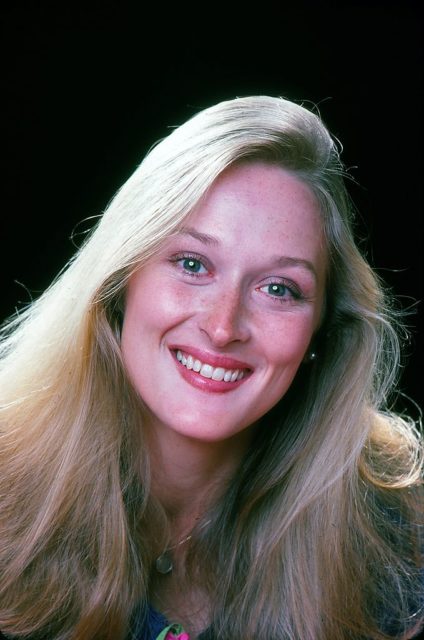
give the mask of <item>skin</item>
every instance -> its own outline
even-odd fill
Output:
[[[258,162],[231,167],[221,175],[190,217],[183,232],[169,239],[160,253],[131,278],[128,286],[121,344],[123,359],[131,381],[149,409],[149,425],[155,451],[164,472],[168,472],[172,495],[176,486],[192,497],[192,488],[202,486],[201,476],[211,478],[216,467],[233,469],[247,445],[251,426],[285,394],[302,362],[321,319],[327,260],[318,204],[308,186],[280,167]],[[215,362],[214,358],[227,357],[246,363],[245,377],[236,384],[216,383],[186,369],[177,361],[175,353],[182,345],[185,351],[200,350],[203,361]],[[173,494],[169,501],[174,504],[178,496]],[[222,387],[232,388],[224,393]]]
[[[188,533],[208,504],[235,470],[249,442],[253,425],[285,394],[304,359],[322,316],[327,258],[318,204],[309,188],[290,173],[277,166],[256,162],[230,168],[221,175],[191,215],[183,231],[169,239],[150,263],[132,277],[128,286],[121,344],[123,358],[130,380],[148,408],[147,426],[155,469],[161,469],[153,477],[153,489],[170,514],[176,542]],[[233,361],[240,362],[244,377],[235,383],[211,380],[183,366],[175,357],[178,350],[196,355],[204,363],[234,370]],[[168,577],[166,586],[155,585],[161,596],[157,600],[162,610],[167,604],[180,615],[185,602],[179,602],[178,592]]]

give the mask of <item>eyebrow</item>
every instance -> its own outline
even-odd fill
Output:
[[[213,236],[199,232],[193,228],[189,227],[183,227],[179,233],[190,236],[198,240],[204,244],[209,245],[217,246],[220,244],[218,239]]]
[[[296,258],[287,256],[277,256],[276,260],[281,267],[287,266],[302,267],[310,272],[313,276],[316,281],[318,280],[317,272],[312,262],[308,260],[300,258]]]
[[[311,273],[316,281],[318,280],[317,272],[312,262],[305,259],[286,256],[275,256],[271,259],[276,262],[279,266],[286,267],[284,266],[302,267]],[[209,246],[217,246],[221,243],[217,238],[208,234],[202,233],[191,227],[184,227],[179,232],[179,233],[190,236]]]

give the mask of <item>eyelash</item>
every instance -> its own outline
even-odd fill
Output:
[[[294,284],[289,281],[282,280],[278,282],[273,281],[263,285],[258,289],[261,290],[267,287],[278,286],[282,286],[285,290],[289,292],[291,298],[295,301],[299,301],[304,300],[304,296],[300,291]],[[279,302],[283,304],[287,302],[286,296],[279,296],[268,293],[265,295],[267,295]]]
[[[195,253],[182,253],[171,257],[170,262],[176,265],[186,260],[190,260],[197,262],[205,268],[208,273],[198,273],[190,271],[181,265],[183,271],[187,276],[198,278],[209,274],[210,270],[207,265],[204,257]],[[266,287],[270,287],[274,285],[279,286],[283,286],[289,293],[292,299],[296,301],[300,301],[304,299],[304,297],[300,290],[292,282],[282,279],[279,281],[271,281],[257,288],[261,290]],[[268,293],[267,295],[274,300],[282,304],[287,302],[286,296],[279,296]]]
[[[209,269],[203,256],[193,253],[181,253],[183,254],[178,254],[170,258],[171,263],[178,265],[178,263],[187,260],[192,260],[199,263],[209,272]],[[183,269],[184,273],[192,277],[201,277],[205,275],[204,273],[198,274],[200,273],[193,272],[188,270],[181,265],[182,269]]]

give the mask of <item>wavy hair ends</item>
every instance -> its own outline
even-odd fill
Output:
[[[390,310],[378,281],[355,246],[350,226],[352,211],[343,181],[344,171],[335,142],[317,115],[283,98],[252,96],[222,102],[198,113],[155,146],[115,196],[84,244],[50,288],[18,317],[4,324],[0,351],[0,627],[6,634],[48,636],[57,640],[125,639],[134,610],[147,599],[153,526],[166,539],[166,522],[150,494],[149,458],[143,440],[143,405],[129,385],[121,359],[119,343],[127,282],[185,222],[219,175],[234,163],[256,160],[275,163],[294,173],[309,186],[320,203],[330,259],[325,316],[316,338],[320,360],[301,370],[293,387],[266,419],[273,422],[248,456],[206,531],[193,543],[193,563],[201,557],[211,576],[203,579],[217,597],[212,626],[223,640],[240,636],[265,640],[369,637],[388,637],[369,621],[374,612],[363,606],[370,592],[379,603],[399,608],[399,619],[406,620],[409,598],[398,599],[401,588],[416,588],[406,577],[411,553],[404,555],[379,532],[386,526],[404,550],[408,535],[387,518],[379,503],[386,501],[412,520],[419,511],[403,495],[420,484],[422,457],[418,432],[395,416],[379,413],[394,382],[399,349]],[[372,562],[391,567],[387,574],[372,577]],[[391,581],[386,594],[379,592],[378,578]],[[364,505],[374,513],[371,519],[360,509]]]

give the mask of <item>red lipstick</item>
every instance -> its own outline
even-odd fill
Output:
[[[240,360],[218,354],[214,354],[204,350],[189,346],[180,344],[178,345],[171,345],[170,349],[175,352],[179,350],[186,355],[191,355],[205,364],[208,364],[215,368],[220,367],[227,369],[232,369],[247,370],[251,372],[253,368],[250,364]]]
[[[171,347],[171,354],[179,372],[183,379],[192,386],[202,391],[210,393],[226,393],[234,390],[243,384],[250,376],[253,369],[248,363],[232,358],[215,354],[195,348],[182,345],[176,345]],[[204,364],[210,365],[214,368],[220,367],[226,369],[243,371],[244,375],[242,379],[232,382],[226,382],[222,380],[214,380],[211,378],[207,378],[192,369],[188,369],[187,367],[177,360],[177,351],[181,351],[186,356],[190,355]]]

